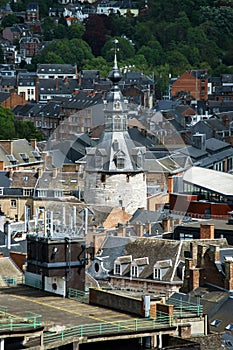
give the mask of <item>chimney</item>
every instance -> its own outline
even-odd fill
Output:
[[[136,233],[137,236],[139,237],[143,237],[143,224],[138,222],[138,224],[137,222],[134,226],[134,229]]]
[[[35,149],[33,150],[36,150],[37,144],[37,143],[36,139],[31,139],[30,142],[31,146]]]
[[[42,177],[43,171],[43,169],[42,168],[38,168],[37,171],[38,176],[39,178]]]
[[[147,232],[150,236],[151,234],[151,222],[150,224],[149,222],[145,224],[146,234]]]
[[[212,224],[201,224],[200,227],[200,239],[214,239],[214,225]]]
[[[8,154],[13,154],[13,141],[9,140],[1,140],[0,143],[1,146],[5,149]]]
[[[164,232],[170,232],[170,217],[165,217],[167,218],[163,218],[162,221],[162,225]]]
[[[58,170],[57,168],[53,168],[52,170],[53,176],[53,178],[57,178]]]
[[[178,325],[178,331],[179,337],[183,339],[187,339],[191,337],[191,324],[181,324],[183,325]]]
[[[47,155],[45,160],[47,161],[45,163],[46,169],[47,167],[50,171],[53,167],[52,162],[52,156],[51,155]]]
[[[230,291],[233,291],[233,261],[229,260],[226,260],[225,263],[225,277],[226,275],[224,283],[225,284],[225,288]]]
[[[209,256],[210,256],[212,261],[215,263],[215,262],[219,262],[220,260],[220,247],[215,245],[210,245],[209,248],[210,248],[209,252]]]
[[[173,193],[173,178],[174,177],[170,176],[169,175],[167,184],[168,186],[168,193]]]
[[[126,228],[124,224],[122,223],[118,223],[117,232],[117,236],[124,237],[126,237]]]
[[[193,135],[193,146],[199,149],[204,150],[206,149],[206,135],[204,134],[197,133]]]
[[[4,161],[0,161],[0,170],[3,171],[4,169]]]

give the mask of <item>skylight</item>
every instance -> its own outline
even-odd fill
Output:
[[[211,324],[211,325],[216,327],[223,321],[216,319],[212,321]]]
[[[233,324],[231,323],[229,324],[224,328],[227,330],[233,330]]]

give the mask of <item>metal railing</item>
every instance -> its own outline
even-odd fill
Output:
[[[42,289],[42,281],[36,278],[29,276],[26,275],[25,278],[24,282],[26,286],[27,285],[33,287],[37,289]]]
[[[112,322],[97,323],[89,324],[85,324],[78,326],[65,329],[58,332],[48,332],[44,334],[44,343],[55,342],[55,341],[64,340],[68,338],[75,337],[89,337],[100,336],[104,334],[109,334],[129,333],[150,330],[161,329],[171,327],[173,326],[173,318],[165,314],[160,313],[156,319],[151,318],[137,319],[124,321]]]
[[[199,303],[196,304],[189,302],[184,301],[182,298],[178,299],[174,298],[169,298],[165,303],[173,305],[174,309],[174,316],[180,317],[184,317],[190,315],[194,315],[201,316],[203,312],[203,306]]]
[[[86,292],[75,289],[69,288],[68,291],[68,298],[71,299],[75,300],[79,302],[85,303],[89,303],[89,292]]]
[[[0,318],[4,318],[7,317],[8,308],[5,306],[1,306],[0,304]]]
[[[41,320],[41,315],[28,311],[26,316],[17,318],[13,317],[9,317],[9,315],[7,312],[7,308],[0,306],[0,311],[1,313],[3,309],[4,315],[4,323],[0,321],[0,331],[15,331],[24,328],[33,327],[31,328],[36,328],[41,326],[42,324],[40,318]]]
[[[1,278],[5,283],[6,284],[9,286],[17,285],[18,284],[22,284],[24,281],[24,276],[1,276]]]

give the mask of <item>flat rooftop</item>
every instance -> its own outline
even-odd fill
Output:
[[[84,324],[108,322],[117,322],[123,320],[129,320],[134,318],[131,315],[105,308],[82,303],[53,294],[38,290],[28,286],[18,285],[19,286],[12,287],[0,288],[0,305],[8,308],[7,312],[13,317],[26,317],[28,311],[30,311],[41,315],[41,321],[44,326],[51,327],[55,326],[66,327],[78,326]]]

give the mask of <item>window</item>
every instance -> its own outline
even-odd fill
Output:
[[[11,200],[11,206],[12,208],[16,208],[16,200]]]
[[[123,169],[124,168],[125,160],[123,156],[118,156],[117,159],[117,168],[119,169]]]
[[[23,191],[23,195],[26,196],[31,196],[33,192],[33,190],[31,189],[24,189]]]
[[[114,274],[121,274],[121,265],[119,264],[115,264],[114,270]]]
[[[132,265],[131,268],[131,276],[134,277],[138,277],[138,267],[134,265]]]
[[[161,279],[161,270],[157,268],[154,268],[154,279],[162,280]]]
[[[3,188],[0,188],[0,194],[2,197],[3,193]]]
[[[211,323],[211,325],[217,327],[221,322],[221,320],[215,319],[217,320],[213,320]]]
[[[227,330],[233,330],[233,324],[231,323],[229,324],[224,328]]]

